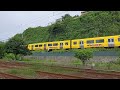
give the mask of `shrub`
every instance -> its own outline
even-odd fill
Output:
[[[75,57],[81,60],[84,66],[86,64],[86,60],[87,61],[91,58],[93,57],[93,51],[92,51],[85,49],[80,49],[82,50],[77,50],[73,53],[75,53]]]
[[[7,54],[6,52],[4,58],[10,60],[22,60],[23,59],[22,55],[18,54],[15,58],[15,56],[13,53],[9,53]]]
[[[15,60],[15,55],[12,53],[8,53],[10,54],[5,53],[5,57],[6,59]]]

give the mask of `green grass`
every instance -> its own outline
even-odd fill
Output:
[[[95,63],[95,67],[93,67],[97,69],[108,70],[113,70],[120,71],[120,62],[119,64],[117,60],[116,62],[93,62]],[[90,64],[91,64],[91,63],[90,62]]]
[[[71,64],[77,66],[81,66],[82,64],[83,63],[79,60],[78,60],[71,61]]]
[[[21,61],[17,61],[19,62],[23,62],[29,64],[44,64],[42,63],[52,64],[56,62],[55,60],[35,60],[25,59]]]
[[[13,69],[7,70],[7,74],[8,73],[18,76],[25,78],[34,78],[36,75],[35,71],[32,69],[28,68],[26,69]]]

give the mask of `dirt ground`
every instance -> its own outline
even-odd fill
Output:
[[[0,79],[23,79],[19,77],[17,77],[17,76],[5,73],[4,72],[9,69],[18,68],[24,67],[28,65],[24,63],[20,63],[12,61],[0,61]]]

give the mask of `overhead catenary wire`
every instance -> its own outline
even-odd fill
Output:
[[[48,19],[49,18],[52,17],[53,17],[53,14],[52,12],[52,15],[51,14],[47,14],[50,15],[52,16],[48,16],[46,17],[49,17],[47,18],[45,17],[47,16],[41,16],[41,17],[36,18],[36,20],[34,20],[25,24],[21,25],[23,26],[33,23],[39,20],[41,20],[41,22],[44,20],[48,20]],[[61,13],[56,14],[57,15],[64,13],[66,12],[63,12]],[[55,13],[54,15],[55,17]]]
[[[53,12],[53,15],[50,14],[49,15],[51,15],[51,16],[48,16],[46,17],[46,16],[44,16],[43,17],[41,16],[41,17],[36,18],[37,20],[35,20],[31,22],[29,22],[21,26],[29,25],[30,24],[36,22],[36,21],[41,20],[41,22],[45,21],[45,20],[48,21],[48,18],[55,17],[56,15],[59,15],[64,13],[65,14],[65,13],[67,14],[68,12],[70,12],[70,11],[62,11],[62,13],[61,13],[61,11],[59,11],[60,13],[57,14],[54,14],[54,12]],[[56,12],[56,11],[55,11]],[[73,11],[72,11],[73,12]],[[67,12],[67,13],[66,12]],[[56,19],[57,19],[57,18]]]
[[[45,27],[46,26],[51,24],[50,23],[52,24],[54,20],[54,23],[55,21],[54,19],[52,22],[49,21],[49,23],[48,20],[50,20],[52,18],[53,20],[53,18],[56,19],[57,19],[56,16],[64,14],[62,15],[67,14],[69,14],[69,12],[75,13],[72,11],[55,11],[51,13],[46,16],[42,16],[37,18],[30,22],[23,24],[19,25],[20,27],[21,28],[25,26],[29,25],[35,22],[39,21],[43,23],[47,22],[46,23]],[[57,14],[55,13],[58,12]]]
[[[27,23],[23,25],[21,23],[20,28],[26,25],[28,25],[39,20],[41,19],[39,19],[40,17],[37,18],[38,20],[35,20],[31,22]],[[48,18],[50,18],[54,16],[59,15],[65,13],[65,12],[66,11],[55,14],[51,14],[53,15],[49,14],[47,14],[52,16],[48,16]],[[41,21],[43,22],[45,20],[49,20],[45,18],[47,17],[45,15],[44,18],[43,16]],[[23,39],[23,35],[22,33],[22,37]],[[45,21],[45,22],[46,22],[47,21]]]

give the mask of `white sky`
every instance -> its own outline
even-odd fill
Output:
[[[29,27],[45,26],[46,26],[52,22],[52,23],[57,19],[61,18],[61,16],[64,16],[66,14],[70,14],[72,16],[76,15],[80,15],[81,13],[81,11],[0,11],[0,41],[6,40],[10,38],[16,34],[18,33],[22,33],[23,31]]]

